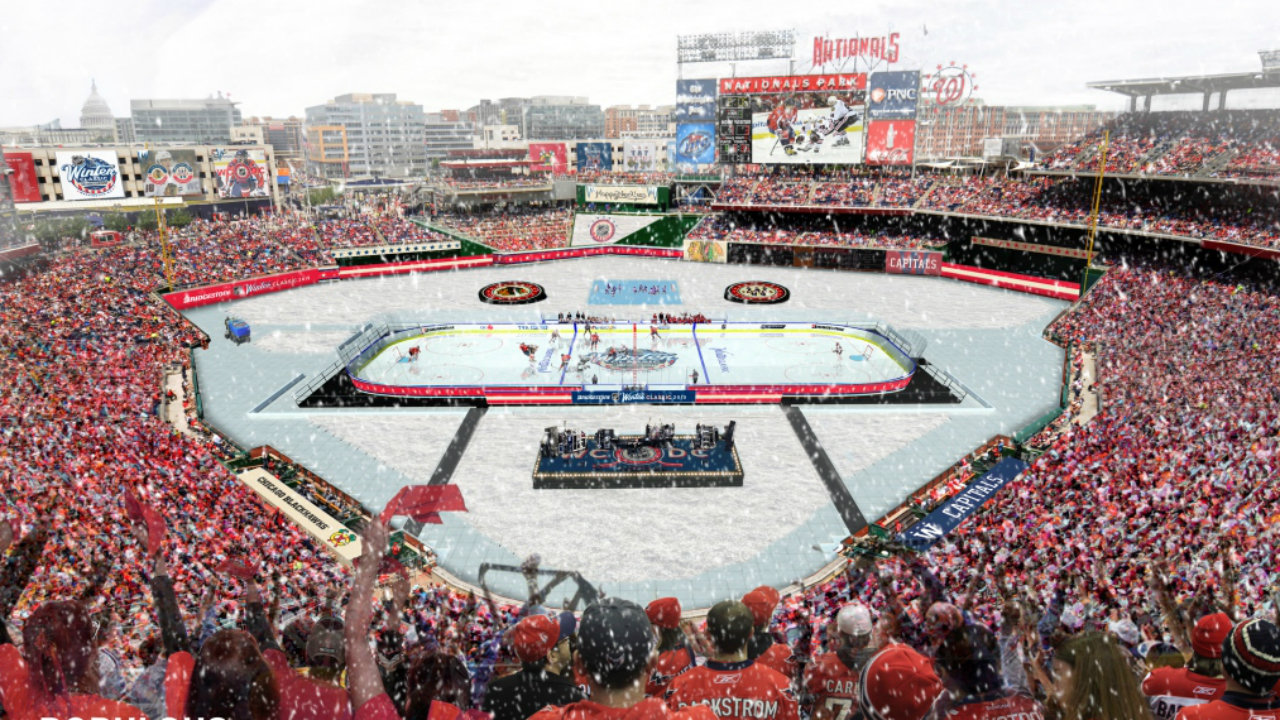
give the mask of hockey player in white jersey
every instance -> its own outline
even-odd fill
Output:
[[[849,141],[845,129],[856,122],[860,116],[847,106],[842,99],[833,95],[828,97],[827,103],[831,110],[831,120],[827,135],[837,134],[836,146],[848,145]]]

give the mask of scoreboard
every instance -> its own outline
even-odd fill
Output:
[[[749,96],[741,95],[720,95],[718,99],[717,126],[717,135],[719,146],[719,158],[721,163],[726,164],[750,163],[751,159],[751,151],[752,115]]]

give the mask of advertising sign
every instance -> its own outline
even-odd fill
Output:
[[[677,144],[676,140],[668,140],[666,143],[666,158],[667,168],[670,169],[674,168],[676,164],[677,149]]]
[[[888,121],[871,121],[867,136],[866,161],[868,165],[909,165],[913,164],[915,120],[892,120]]]
[[[210,150],[216,179],[218,197],[225,198],[269,197],[270,193],[270,179],[268,175],[266,155],[265,150],[256,148],[224,148]]]
[[[677,124],[691,122],[706,122],[714,120],[716,111],[717,85],[717,79],[677,79],[676,108],[673,117]]]
[[[610,215],[579,213],[575,216],[571,247],[593,247],[614,244],[643,229],[656,222],[659,218],[642,215]]]
[[[850,59],[861,59],[871,66],[877,63],[893,64],[898,61],[900,53],[899,40],[901,34],[895,32],[884,36],[874,37],[859,37],[830,39],[826,37],[815,37],[813,42],[812,65],[816,69],[833,62],[841,64]]]
[[[657,142],[653,141],[636,140],[626,139],[624,145],[625,169],[632,171],[651,171],[656,169],[658,160]]]
[[[176,309],[180,310],[286,290],[313,284],[322,279],[322,272],[315,269],[289,272],[254,279],[223,283],[164,295],[164,299]]]
[[[4,160],[11,171],[9,179],[13,202],[17,203],[40,202],[42,199],[32,153],[22,152],[3,152]]]
[[[687,261],[699,262],[722,263],[727,262],[727,242],[715,240],[692,240],[685,238],[683,246],[683,259]]]
[[[238,475],[239,479],[251,488],[269,505],[282,513],[301,529],[332,551],[344,564],[349,565],[362,554],[360,538],[326,512],[266,471],[259,468],[253,468]]]
[[[910,251],[886,250],[885,269],[886,273],[893,274],[942,275],[942,253],[930,251]]]
[[[584,192],[584,200],[589,203],[658,204],[658,188],[654,186],[625,186],[603,185],[586,185]]]
[[[115,151],[94,150],[56,151],[55,160],[59,172],[63,197],[67,200],[98,200],[125,197],[123,182],[119,171],[117,157]]]
[[[939,106],[962,106],[978,88],[976,84],[976,75],[968,70],[968,64],[957,66],[954,61],[948,66],[937,65],[934,73],[924,75],[922,79],[922,101],[931,102]]]
[[[532,163],[532,170],[540,172],[551,172],[555,174],[564,174],[568,172],[567,149],[565,143],[530,143],[529,148],[529,156]]]
[[[629,404],[633,403],[652,404],[691,404],[696,402],[697,391],[685,390],[681,391],[671,390],[646,390],[631,391],[576,391],[572,393],[572,403],[577,404]]]
[[[899,120],[916,118],[920,83],[920,75],[918,71],[896,71],[894,72],[878,72],[870,75],[868,95],[868,116],[870,120]]]
[[[676,149],[676,161],[678,166],[684,166],[709,165],[715,163],[715,125],[713,121],[703,123],[685,123],[677,126]]]
[[[607,142],[578,142],[577,147],[577,169],[579,173],[588,172],[607,172],[612,170],[612,144]]]
[[[898,536],[900,542],[914,549],[925,550],[957,527],[1006,485],[1029,468],[1027,462],[1014,458],[1006,458],[1001,460],[988,472],[968,485],[958,494]]]
[[[169,197],[203,195],[202,185],[197,169],[195,150],[172,150],[168,149],[150,150],[144,149],[138,151],[138,164],[143,169],[144,179],[143,195],[147,197]]]
[[[753,78],[739,79],[750,87],[758,86],[792,88],[770,93],[752,92],[749,98],[751,115],[751,162],[759,164],[857,164],[863,161],[863,136],[866,111],[866,74],[834,76],[803,76],[791,78]]]
[[[778,94],[841,91],[842,92],[865,91],[867,77],[865,73],[840,73],[834,74],[791,76],[771,76],[721,79],[719,85],[719,95],[729,95]]]

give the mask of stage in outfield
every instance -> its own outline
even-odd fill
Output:
[[[546,321],[538,324],[496,323],[433,325],[397,329],[371,343],[345,369],[355,387],[363,393],[397,397],[472,398],[494,404],[567,404],[779,402],[785,397],[849,397],[900,391],[910,382],[917,363],[888,338],[866,327],[828,323],[785,322],[771,323],[715,322],[681,325],[655,325],[648,322],[618,322],[588,326],[584,323]]]

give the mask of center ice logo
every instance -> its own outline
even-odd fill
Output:
[[[678,359],[677,354],[654,350],[611,349],[610,351],[601,353],[590,353],[584,356],[586,360],[608,370],[617,371],[635,370],[650,371],[662,369],[673,366]]]

